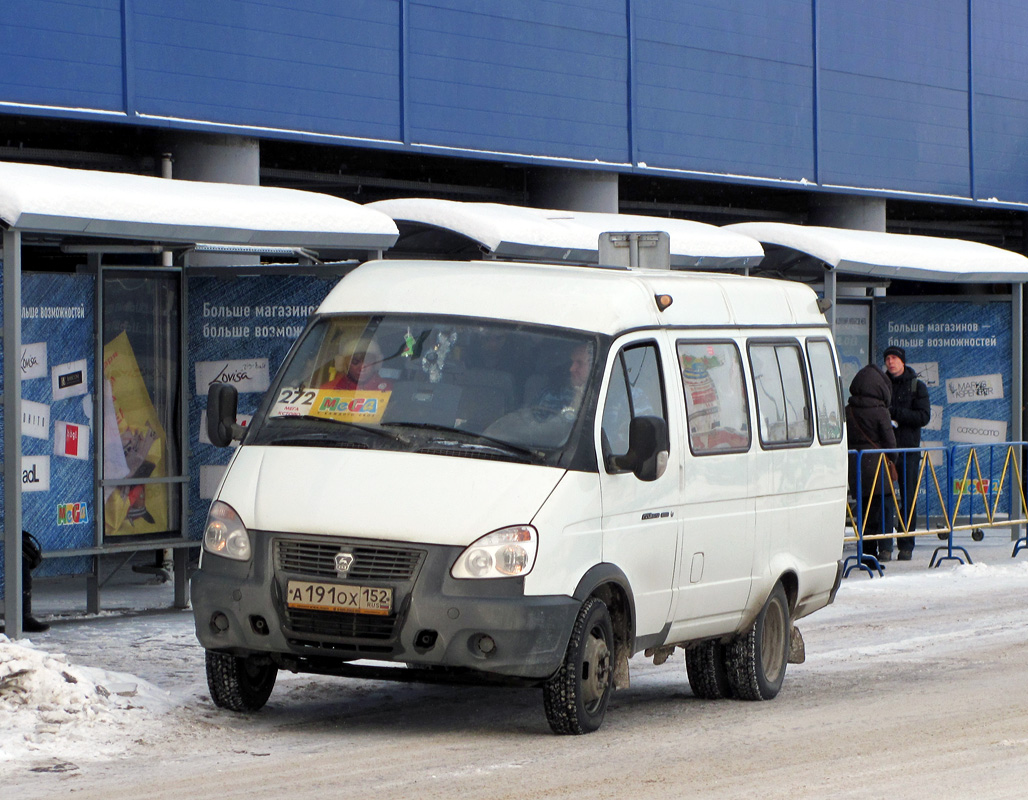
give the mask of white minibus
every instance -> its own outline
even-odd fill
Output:
[[[847,473],[838,364],[830,331],[813,290],[796,282],[668,270],[533,264],[389,260],[360,265],[330,292],[287,357],[248,428],[235,424],[236,390],[217,383],[208,392],[208,433],[219,447],[238,444],[211,505],[191,597],[212,699],[219,707],[250,712],[266,704],[279,671],[408,680],[497,683],[541,687],[547,721],[556,734],[583,734],[601,726],[613,689],[629,686],[629,659],[642,651],[659,663],[681,647],[692,692],[703,698],[771,699],[780,691],[788,661],[803,649],[794,621],[833,602],[841,577]]]

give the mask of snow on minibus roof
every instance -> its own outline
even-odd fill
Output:
[[[776,245],[812,255],[842,273],[911,280],[984,283],[1018,283],[1028,281],[1028,258],[1014,252],[981,243],[958,239],[764,222],[729,224],[723,228],[748,236],[765,245]]]
[[[484,261],[445,262],[441,261],[390,260],[368,262],[347,275],[329,294],[319,309],[325,313],[423,313],[509,320],[611,334],[639,327],[666,326],[826,326],[814,293],[808,286],[796,282],[710,273]],[[665,312],[658,311],[655,296],[669,294],[673,302]]]
[[[763,256],[763,249],[752,239],[709,224],[680,219],[608,213],[529,208],[501,204],[468,202],[426,198],[405,198],[372,202],[367,206],[381,211],[397,221],[450,231],[473,240],[492,255],[503,258],[597,263],[599,234],[606,232],[645,232],[664,231],[669,234],[672,266],[712,269],[729,269],[757,265]]]
[[[9,227],[23,231],[172,242],[387,250],[395,241],[399,231],[387,215],[346,200],[312,192],[257,186],[166,179],[156,177],[18,163],[0,162],[0,220]]]

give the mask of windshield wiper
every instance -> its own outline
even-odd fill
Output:
[[[307,433],[309,434],[292,435],[277,437],[267,444],[279,446],[295,446],[361,449],[370,449],[367,443],[341,440],[337,437],[324,433]]]
[[[542,453],[509,442],[504,440],[473,431],[464,430],[436,423],[406,422],[391,422],[386,425],[442,432],[481,441],[489,444],[477,444],[473,442],[457,441],[449,443],[459,448],[483,450],[487,450],[518,455],[533,461],[540,461],[544,457]],[[438,440],[434,443],[441,444],[445,443]]]
[[[406,445],[408,442],[396,432],[383,429],[381,426],[367,424],[344,420],[340,420],[322,417],[294,416],[283,416],[274,418],[275,422],[280,422],[284,420],[293,420],[302,421],[307,424],[322,427],[341,425],[394,441],[398,441]],[[333,435],[329,430],[319,430],[304,434],[290,434],[287,438],[291,440],[315,440]]]

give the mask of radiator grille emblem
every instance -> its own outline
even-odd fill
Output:
[[[355,560],[353,554],[345,551],[341,551],[335,555],[334,560],[335,570],[341,575],[347,574],[351,568]]]

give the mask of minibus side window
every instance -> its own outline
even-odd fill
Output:
[[[731,342],[706,342],[678,341],[677,349],[685,396],[690,450],[696,455],[747,451],[750,445],[749,407],[740,354],[737,346]]]
[[[836,443],[842,441],[841,401],[835,363],[830,345],[827,340],[808,340],[807,351],[811,372],[818,429],[819,442],[823,444]]]
[[[749,350],[756,397],[761,442],[766,446],[800,446],[810,444],[813,438],[812,423],[802,352],[798,343],[782,343],[752,344]]]
[[[629,346],[620,351],[613,366],[604,404],[601,431],[604,464],[608,472],[621,471],[610,465],[610,456],[624,456],[628,450],[629,425],[633,417],[640,416],[657,416],[667,421],[666,406],[658,350],[654,343]]]

